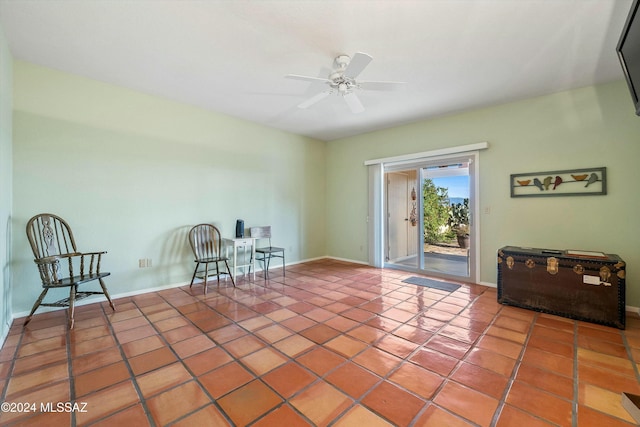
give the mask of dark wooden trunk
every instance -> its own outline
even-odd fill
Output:
[[[498,250],[498,302],[505,304],[575,319],[625,329],[625,264],[618,255],[608,254],[603,257],[576,256],[562,251],[507,246]]]

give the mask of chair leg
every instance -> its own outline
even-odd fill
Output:
[[[69,316],[69,329],[73,329],[74,323],[74,315],[75,307],[74,307],[77,288],[77,286],[73,285],[70,287],[69,304],[68,312]]]
[[[103,281],[101,277],[99,280],[99,282],[100,284],[104,294],[108,301],[113,311],[116,311],[115,307],[113,303],[107,290],[106,286]]]
[[[267,256],[266,265],[266,271],[265,278],[268,278],[268,273],[270,265],[271,258],[272,256],[270,252],[268,258]]]
[[[37,300],[34,305],[30,313],[27,317],[23,325],[24,326],[29,323],[33,315],[42,302],[44,298],[48,291],[48,288],[45,288],[42,292]]]
[[[282,266],[283,270],[283,278],[285,275],[285,255],[283,251],[282,256],[282,260],[283,258],[282,264],[283,262]]]
[[[190,289],[193,285],[193,281],[194,282],[199,265],[198,261],[197,263],[196,261],[196,266],[194,270],[193,276],[192,277],[190,285]]]
[[[234,287],[236,286],[235,283],[233,276],[231,273],[228,263],[229,262],[225,259],[224,261],[227,269],[227,271]]]
[[[215,264],[216,268],[216,271],[217,283],[219,287],[220,281],[220,277],[219,279],[220,274],[219,269],[219,263],[217,260]]]
[[[263,258],[256,258],[256,262],[257,261],[261,263],[262,263],[263,273],[263,275],[266,281],[266,275],[265,277],[266,271],[265,269],[266,265],[264,261],[264,255]]]
[[[204,293],[206,296],[207,292],[207,288],[208,270],[208,263],[205,263],[205,268],[204,285]]]

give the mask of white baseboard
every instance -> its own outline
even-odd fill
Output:
[[[187,285],[190,281],[169,284],[151,288],[146,288],[138,290],[111,295],[112,299],[116,299],[121,298],[139,295],[151,292],[161,291]],[[338,257],[328,256],[322,256],[291,262],[284,264],[288,266],[325,259],[329,259],[363,265],[369,265],[368,262],[361,261]],[[104,301],[103,297],[96,296],[85,299],[76,304],[76,306],[81,306]],[[37,313],[43,313],[63,309],[65,308],[45,307],[40,307]],[[27,311],[12,313],[12,321],[18,318],[25,317],[31,310]],[[626,305],[625,308],[626,312],[632,312],[640,315],[640,308]],[[497,284],[489,282],[481,282],[478,284],[489,287],[497,288]],[[10,328],[8,328],[0,339],[0,343],[4,343]],[[263,270],[256,265],[256,272]],[[225,274],[220,277],[222,278],[229,276]],[[193,283],[201,283],[201,280]]]
[[[478,284],[485,286],[493,288],[497,288],[497,284],[489,282],[484,282],[482,281]]]
[[[159,286],[150,288],[146,288],[133,291],[110,295],[113,300],[117,299],[127,297],[174,288],[190,284],[190,281],[186,281]],[[79,301],[76,305],[77,307],[104,301],[104,297],[96,296]],[[285,266],[293,265],[329,258],[327,256],[323,256],[285,263]],[[43,313],[58,310],[65,309],[67,308],[47,307],[40,307],[36,313]],[[12,313],[12,321],[18,318],[27,316],[30,312],[30,310],[14,313]],[[256,263],[256,272],[262,271],[262,268]],[[229,274],[220,274],[221,279],[227,278]],[[201,283],[203,279],[197,279],[193,284]],[[4,342],[5,335],[0,342]]]
[[[6,328],[4,332],[0,338],[0,347],[4,345],[6,338],[7,340],[8,334],[10,330],[11,325],[8,325],[10,326]]]
[[[120,298],[132,296],[179,287],[181,286],[188,285],[190,281],[188,282],[183,282],[171,284],[150,288],[145,288],[139,290],[110,295],[113,300]],[[103,302],[107,300],[102,296],[88,297],[75,304],[76,307],[92,304],[98,302]],[[37,310],[36,314],[59,310],[66,310],[66,308],[48,307],[41,307]],[[27,316],[31,310],[27,311],[12,313],[12,319],[15,319]]]
[[[369,265],[369,263],[367,262],[355,260],[344,258],[330,256],[326,256],[319,259],[331,259],[339,261],[347,262],[356,264],[365,265]]]

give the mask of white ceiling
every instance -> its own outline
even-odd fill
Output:
[[[379,0],[307,1],[123,0],[0,0],[0,22],[15,58],[179,101],[321,140],[331,140],[456,112],[623,78],[614,49],[633,0]],[[304,111],[295,106],[324,89],[324,84],[285,79],[287,73],[327,77],[336,55],[364,52],[375,58],[359,77],[364,80],[407,81],[405,90],[394,92],[358,91],[358,95],[367,110],[354,115],[338,95],[332,95]]]

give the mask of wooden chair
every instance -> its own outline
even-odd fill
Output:
[[[273,247],[271,241],[271,226],[264,226],[260,227],[250,227],[250,234],[252,238],[256,238],[256,246],[258,239],[268,239],[268,247],[256,247],[255,251],[256,255],[256,260],[263,262],[263,266],[265,281],[268,277],[268,273],[270,262],[272,258],[282,258],[282,263],[283,277],[285,274],[285,254],[284,256],[285,249],[280,247]]]
[[[219,229],[211,224],[200,224],[193,227],[189,233],[189,242],[195,257],[196,264],[190,285],[190,289],[197,275],[200,264],[205,264],[205,270],[202,277],[204,280],[204,294],[207,294],[207,279],[209,275],[209,263],[215,264],[215,274],[219,285],[220,272],[218,262],[224,262],[228,273],[234,287],[235,287],[234,279],[230,271],[228,263],[228,258],[222,255],[222,241]]]
[[[23,325],[27,325],[39,306],[62,307],[68,307],[68,321],[69,329],[73,328],[74,322],[74,305],[76,301],[92,295],[104,294],[114,312],[115,308],[103,280],[109,273],[100,270],[101,257],[106,251],[82,253],[77,251],[75,241],[69,225],[61,218],[52,214],[44,213],[35,216],[28,221],[26,229],[27,236],[35,258],[34,261],[37,265],[42,283],[43,290]],[[70,287],[69,297],[52,303],[46,303],[42,302],[49,289]],[[79,291],[78,286],[94,280],[98,280],[103,291]]]

